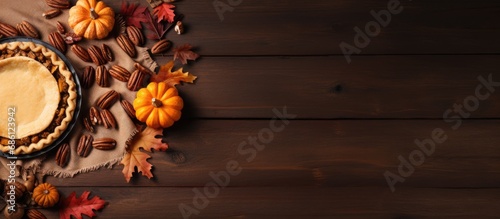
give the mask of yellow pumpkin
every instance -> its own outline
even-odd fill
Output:
[[[73,29],[74,33],[85,38],[90,39],[102,39],[106,37],[112,30],[115,22],[115,15],[113,10],[101,1],[95,0],[78,0],[75,6],[72,7],[69,12],[69,18],[68,22],[69,26]]]
[[[39,185],[34,189],[33,194],[32,196],[34,201],[39,205],[45,208],[52,207],[58,203],[59,199],[59,194],[56,188],[50,184],[48,183],[44,183]]]
[[[157,129],[162,128],[166,128],[172,126],[174,122],[179,120],[181,116],[181,110],[183,107],[183,101],[175,87],[171,87],[164,82],[150,82],[146,88],[141,88],[137,93],[136,99],[134,100],[133,105],[136,112],[136,116],[139,121],[145,122],[147,126]]]

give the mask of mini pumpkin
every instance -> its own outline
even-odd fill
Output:
[[[50,184],[48,183],[44,183],[39,185],[34,189],[33,194],[32,196],[34,201],[39,205],[45,208],[51,207],[58,203],[59,199],[59,194],[56,188]]]
[[[69,18],[68,22],[69,26],[73,29],[74,33],[85,38],[90,39],[102,39],[106,37],[112,30],[114,25],[115,19],[115,15],[113,10],[101,1],[95,0],[78,0],[75,6],[72,7],[69,12]]]
[[[183,107],[183,101],[175,87],[170,87],[166,82],[150,82],[146,88],[141,88],[137,93],[136,99],[134,100],[133,105],[136,112],[136,116],[139,121],[145,122],[147,126],[157,129],[162,128],[166,128],[172,126],[174,122],[179,120],[181,116],[181,110]]]

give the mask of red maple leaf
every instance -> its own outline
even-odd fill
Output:
[[[146,28],[151,32],[146,35],[146,36],[148,39],[159,40],[166,34],[167,30],[165,26],[164,22],[159,22],[157,17],[152,15],[151,14],[148,10],[146,13],[147,18],[145,23],[144,23]]]
[[[88,197],[90,193],[89,191],[84,191],[80,197],[81,198],[77,198],[75,192],[71,193],[66,199],[62,200],[59,204],[59,211],[60,219],[71,219],[71,216],[73,216],[77,219],[82,219],[82,214],[92,218],[96,215],[93,210],[99,210],[104,207],[106,202],[99,197],[95,196],[89,200]]]
[[[141,23],[142,22],[147,22],[148,20],[146,13],[148,11],[147,7],[141,6],[138,4],[129,4],[128,2],[124,1],[123,0],[121,8],[120,13],[124,18],[126,22],[127,25],[131,26],[135,26],[141,29],[142,28]]]
[[[162,4],[154,8],[154,13],[158,18],[158,22],[164,21],[165,20],[171,23],[175,20],[174,19],[175,16],[173,8],[175,8],[175,6],[171,4],[166,3],[162,3]]]
[[[131,143],[128,147],[127,152],[120,163],[124,165],[124,169],[122,171],[127,182],[129,182],[135,172],[135,168],[137,168],[137,172],[142,172],[143,175],[149,178],[153,178],[153,174],[151,172],[152,165],[147,161],[151,156],[141,150],[141,149],[147,152],[153,152],[153,150],[164,151],[168,149],[168,145],[162,142],[160,138],[156,138],[156,136],[161,136],[163,130],[159,129],[159,130],[148,127],[138,134],[135,135]]]
[[[200,56],[192,51],[191,52],[192,46],[189,44],[184,44],[183,46],[177,47],[173,49],[174,53],[174,60],[181,59],[179,60],[183,63],[181,64],[187,64],[187,60],[195,60]]]

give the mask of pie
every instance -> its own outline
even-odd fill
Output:
[[[73,118],[77,97],[76,86],[71,73],[62,59],[54,52],[42,45],[31,42],[10,42],[0,44],[0,151],[12,155],[30,154],[41,150],[50,145],[63,134]]]

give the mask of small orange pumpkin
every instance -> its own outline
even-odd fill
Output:
[[[113,10],[101,1],[95,0],[78,0],[75,6],[72,7],[69,12],[69,18],[68,22],[69,26],[73,29],[74,33],[85,38],[90,39],[102,39],[106,37],[112,30],[114,25],[115,19],[115,15]]]
[[[139,121],[145,122],[148,126],[156,129],[165,128],[172,126],[174,122],[179,120],[181,116],[181,110],[183,107],[183,101],[175,87],[170,87],[166,82],[150,82],[146,88],[142,88],[137,92],[137,96],[133,103],[133,106],[136,112],[136,116]]]
[[[58,203],[59,199],[59,194],[56,188],[50,184],[48,183],[44,183],[39,185],[34,189],[33,194],[33,200],[39,205],[45,208],[52,207]]]

